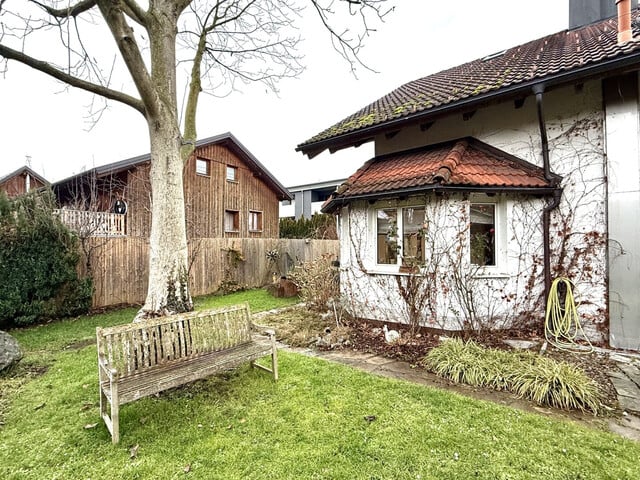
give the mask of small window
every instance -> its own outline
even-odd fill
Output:
[[[386,209],[377,211],[377,264],[396,264],[399,248],[397,225],[397,209]]]
[[[237,181],[237,167],[227,165],[226,170],[226,180],[230,182],[234,182]]]
[[[404,264],[416,265],[424,263],[425,259],[424,250],[424,233],[425,211],[424,207],[409,207],[405,208],[382,209],[377,211],[377,263],[391,265],[397,264],[400,256]]]
[[[224,222],[225,232],[238,232],[240,223],[239,222],[239,211],[226,210],[225,213]]]
[[[470,243],[469,247],[471,264],[479,266],[496,266],[496,239],[496,213],[494,204],[471,204],[470,209]]]
[[[209,161],[205,159],[200,158],[196,158],[196,174],[205,176],[209,176]]]
[[[249,231],[262,231],[263,227],[262,218],[262,212],[256,211],[250,211],[248,220],[250,221],[248,225]]]
[[[423,228],[425,220],[425,208],[403,208],[403,222],[402,226],[403,236],[402,248],[403,262],[414,265],[423,264],[425,259],[424,252],[424,234]]]

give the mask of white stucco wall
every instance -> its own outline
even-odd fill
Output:
[[[570,87],[544,93],[544,106],[550,149],[551,170],[563,177],[562,185],[564,190],[560,206],[552,215],[551,228],[552,250],[552,278],[566,276],[575,284],[580,316],[589,337],[594,340],[603,340],[601,324],[606,323],[606,199],[601,85],[592,81],[578,88]],[[471,295],[477,315],[484,315],[488,326],[506,326],[523,317],[539,322],[544,319],[542,226],[541,219],[545,199],[505,196],[501,199],[505,216],[505,260],[499,268],[483,276],[467,267],[455,275],[465,278],[465,293],[467,300]],[[467,136],[471,136],[534,164],[542,166],[541,144],[534,96],[527,98],[522,108],[516,109],[512,101],[480,109],[466,122],[460,114],[440,119],[424,131],[417,125],[403,130],[389,140],[383,134],[376,139],[376,155],[438,143]],[[341,254],[343,293],[350,298],[356,316],[384,321],[407,322],[406,306],[398,293],[397,275],[381,275],[376,272],[375,259],[374,216],[369,212],[384,205],[396,206],[401,204],[386,202],[352,204],[341,213]],[[423,321],[424,325],[452,329],[460,328],[465,308],[460,301],[460,287],[455,292],[451,270],[442,265],[426,285],[437,290],[429,297]],[[466,235],[468,199],[454,195],[448,204],[440,204],[440,217],[445,223],[457,218],[458,226],[440,225],[440,232],[458,228],[458,235]],[[406,200],[407,205],[428,204],[432,201],[423,196]],[[443,249],[455,234],[437,236]],[[468,251],[462,251],[460,258],[468,258]],[[469,240],[457,241],[465,248]]]

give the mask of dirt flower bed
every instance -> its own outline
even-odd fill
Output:
[[[284,311],[266,315],[258,322],[276,327],[277,338],[285,344],[296,347],[327,349],[348,349],[363,353],[370,353],[406,362],[417,368],[425,368],[423,360],[429,350],[440,344],[440,336],[434,333],[424,332],[411,336],[408,330],[396,324],[388,326],[400,332],[401,338],[391,345],[385,341],[382,325],[376,322],[356,321],[340,317],[338,322],[333,314],[321,314],[302,307],[293,307]],[[616,392],[606,372],[615,366],[606,356],[595,353],[572,353],[550,347],[546,350],[545,355],[580,367],[598,386],[602,395],[601,399],[606,411],[614,411],[618,408]],[[473,339],[488,347],[510,349],[500,336],[496,335],[489,337],[485,335]],[[543,339],[532,337],[541,347]]]

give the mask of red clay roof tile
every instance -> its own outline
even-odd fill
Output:
[[[509,188],[514,189],[547,189],[554,186],[545,179],[543,169],[472,138],[465,138],[454,141],[409,151],[395,153],[374,158],[367,162],[339,188],[330,201],[353,198],[373,194],[381,194],[395,192],[399,194],[409,189],[426,188],[469,187],[469,191],[479,187]]]

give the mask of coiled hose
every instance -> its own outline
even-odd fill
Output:
[[[552,282],[547,303],[545,319],[545,338],[547,342],[561,349],[567,350],[578,351],[585,353],[593,351],[593,347],[584,332],[580,322],[573,293],[573,284],[568,278],[562,277],[558,277]],[[583,345],[576,343],[578,338],[585,340],[589,347],[586,351]],[[564,301],[562,300],[561,289],[562,285],[564,288]]]

